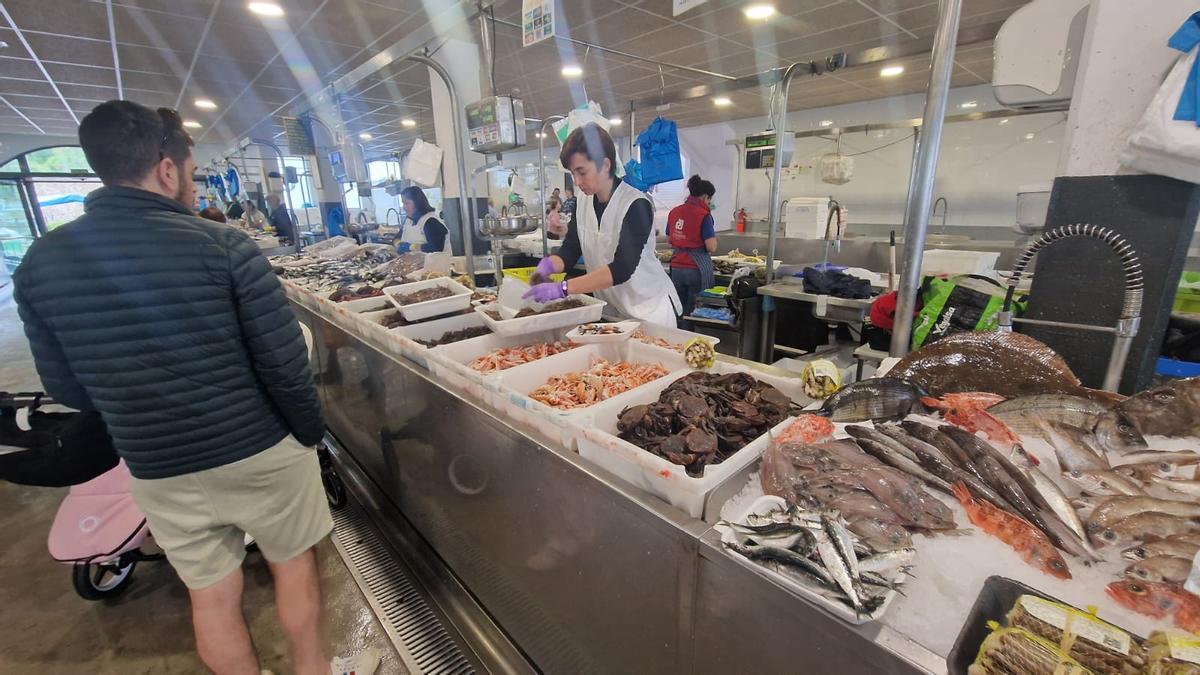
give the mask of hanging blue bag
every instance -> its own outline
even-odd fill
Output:
[[[625,174],[621,179],[626,183],[640,191],[645,191],[650,187],[645,181],[642,174],[642,167],[637,160],[630,159],[624,166]]]
[[[683,179],[683,174],[676,122],[659,117],[652,122],[647,129],[639,134],[637,143],[641,151],[641,174],[643,181],[648,187],[670,181]]]

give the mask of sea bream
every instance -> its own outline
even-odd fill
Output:
[[[901,419],[911,413],[922,413],[927,411],[921,402],[924,392],[909,382],[889,377],[865,380],[847,385],[825,400],[817,414],[827,417],[835,422],[861,422],[873,420],[884,420]]]

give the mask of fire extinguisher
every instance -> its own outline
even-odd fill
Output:
[[[746,217],[746,212],[744,207],[737,212],[736,225],[736,231],[739,233],[745,233]]]

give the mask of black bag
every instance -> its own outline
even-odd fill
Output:
[[[764,284],[755,275],[751,274],[738,277],[732,280],[729,287],[729,292],[726,298],[726,304],[732,313],[736,321],[739,317],[740,311],[740,300],[756,297],[758,294],[758,289]]]
[[[70,412],[66,413],[44,412],[37,409],[40,404],[39,397],[35,396],[29,416],[30,431],[22,430],[16,422],[20,405],[0,405],[0,479],[24,485],[48,487],[64,487],[87,482],[114,468],[120,461],[106,426],[98,412]],[[13,400],[8,396],[0,393],[0,400]]]

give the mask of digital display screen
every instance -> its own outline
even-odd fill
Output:
[[[775,138],[774,134],[759,134],[761,135],[748,136],[746,140],[746,150],[772,147],[775,145]]]
[[[476,128],[492,124],[496,122],[496,111],[493,103],[489,102],[470,107],[467,112],[469,128]]]

